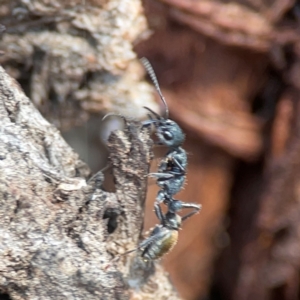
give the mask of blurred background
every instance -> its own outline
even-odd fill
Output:
[[[187,183],[183,191],[176,195],[177,199],[202,204],[202,211],[184,224],[176,247],[162,261],[175,287],[183,299],[193,300],[300,299],[300,152],[300,3],[294,0],[238,0],[234,1],[168,0],[81,0],[49,1],[1,0],[0,5],[0,62],[16,79],[44,116],[61,130],[66,139],[95,173],[106,165],[107,154],[105,141],[110,131],[123,125],[117,117],[101,122],[102,116],[111,111],[142,120],[147,117],[143,105],[162,113],[163,107],[150,82],[145,82],[145,71],[136,58],[146,56],[152,64],[169,107],[171,116],[185,131],[187,138],[183,147],[188,153]],[[152,209],[157,190],[155,183],[149,180],[145,222],[145,230],[158,223]],[[155,150],[154,171],[166,150],[160,148]],[[107,189],[113,189],[108,179]]]

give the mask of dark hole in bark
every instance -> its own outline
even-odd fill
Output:
[[[3,293],[5,294],[0,294],[0,300],[10,300],[12,299],[8,296],[10,295]]]
[[[103,219],[108,219],[107,224],[107,231],[109,234],[113,233],[116,229],[118,224],[117,223],[117,218],[120,214],[120,212],[118,210],[114,209],[107,209],[104,214],[103,217]]]

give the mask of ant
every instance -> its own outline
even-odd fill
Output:
[[[158,144],[168,146],[169,150],[164,158],[159,165],[157,173],[150,173],[149,176],[157,178],[157,183],[162,189],[158,194],[156,201],[161,202],[164,197],[164,194],[172,196],[179,192],[184,184],[187,165],[187,155],[185,150],[180,147],[184,141],[185,137],[184,133],[177,123],[169,119],[169,111],[168,106],[159,86],[155,73],[150,63],[146,58],[142,58],[141,61],[146,69],[165,107],[165,112],[163,118],[149,108],[145,107],[151,114],[148,114],[150,120],[146,121],[143,125],[146,126],[154,124],[156,131],[156,135],[158,138]],[[156,117],[156,120],[152,117]]]
[[[141,256],[147,259],[153,260],[161,257],[172,249],[177,242],[179,230],[183,221],[200,211],[201,206],[193,203],[185,203],[179,200],[174,199],[173,196],[180,191],[185,181],[187,164],[187,156],[186,151],[180,146],[184,143],[185,136],[182,130],[177,123],[169,119],[169,111],[168,106],[159,86],[155,73],[150,63],[146,58],[142,58],[141,61],[146,69],[165,107],[165,112],[163,118],[145,106],[149,113],[149,120],[144,123],[144,126],[154,124],[157,138],[159,139],[157,144],[167,146],[169,150],[166,155],[161,161],[158,168],[158,172],[147,175],[157,179],[157,185],[162,188],[158,193],[154,206],[156,215],[160,222],[153,230],[148,238],[141,243],[137,249],[143,250]],[[182,217],[178,216],[177,211],[191,207],[193,211]],[[161,210],[160,203],[164,203],[167,207],[167,213],[164,215]]]
[[[146,261],[159,259],[170,251],[176,245],[178,238],[178,232],[181,227],[182,222],[189,218],[200,211],[201,205],[190,203],[185,203],[172,197],[181,190],[185,180],[187,164],[187,155],[185,150],[181,146],[184,141],[185,137],[184,133],[177,123],[169,119],[169,110],[165,99],[162,94],[154,71],[149,62],[146,58],[142,58],[141,60],[153,82],[158,93],[165,107],[164,117],[160,116],[149,108],[145,107],[149,112],[149,120],[142,123],[142,127],[154,124],[156,135],[158,139],[157,144],[167,146],[169,150],[166,155],[161,161],[158,168],[158,172],[147,175],[157,178],[157,185],[162,188],[158,193],[154,206],[154,210],[160,224],[156,225],[148,237],[135,248],[115,257],[113,261],[123,256],[135,251],[140,251],[142,258]],[[184,209],[194,209],[190,212],[182,217],[176,213]],[[164,203],[167,207],[167,211],[164,215],[159,203]]]

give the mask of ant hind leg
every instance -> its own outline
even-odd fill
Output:
[[[182,217],[182,221],[184,221],[191,217],[192,216],[197,213],[201,210],[201,205],[194,204],[190,203],[184,203],[187,205],[183,208],[193,208],[195,209],[191,212]]]

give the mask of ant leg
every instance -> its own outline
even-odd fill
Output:
[[[148,238],[141,242],[137,248],[130,250],[127,251],[119,255],[125,255],[140,249],[144,249],[145,248],[150,244],[157,239],[157,235],[160,231],[160,227],[158,224],[153,230]],[[158,205],[160,204],[156,204],[154,205],[155,211],[155,213],[157,217],[161,223],[162,225],[165,221],[165,219],[160,206]]]
[[[189,208],[193,208],[199,211],[201,209],[201,205],[200,205],[193,203],[187,203],[179,201],[181,202],[181,208],[184,209]]]
[[[176,199],[172,198],[171,201],[168,202],[168,207],[169,211],[176,213],[179,211],[181,211],[183,209],[191,209],[189,208],[195,209],[193,210],[197,212],[201,209],[201,205],[196,204],[192,203],[186,203]]]
[[[139,250],[143,250],[149,245],[153,243],[158,238],[157,235],[160,231],[160,227],[157,225],[153,230],[151,233],[151,235],[139,244],[138,247],[135,248],[124,252],[124,253],[119,254],[112,259],[111,262],[115,262],[119,260],[122,256],[127,255],[131,253]]]
[[[106,163],[108,164],[99,171],[102,172],[103,172],[107,170],[111,167],[111,164],[110,163]]]
[[[173,178],[176,174],[177,176],[177,174],[169,173],[149,173],[148,176],[151,177],[156,177],[158,179],[168,179]],[[178,174],[178,175],[182,175],[180,174]]]
[[[157,203],[161,203],[165,201],[166,201],[166,191],[164,190],[160,190],[157,195],[156,200]]]
[[[175,213],[181,210],[182,208],[182,202],[173,198],[171,193],[168,189],[164,189],[164,188],[158,191],[156,198],[156,203],[160,204],[160,203],[164,202],[163,203],[168,206],[168,210]]]
[[[155,177],[159,179],[167,179],[172,178],[176,176],[184,176],[186,173],[183,168],[184,167],[180,166],[180,172],[178,172],[171,170],[167,172],[157,172],[149,173],[148,176],[151,177]],[[162,169],[161,167],[160,169]],[[166,169],[165,167],[164,169]]]
[[[178,161],[177,159],[173,157],[174,158],[172,158],[175,163],[176,164],[178,168],[181,168],[179,169],[183,172],[179,174],[184,174],[182,175],[186,174],[186,171],[183,167]]]
[[[183,208],[189,208],[193,207],[196,209],[186,215],[182,217],[182,221],[184,221],[191,217],[192,216],[200,211],[201,207],[201,205],[191,204],[193,203],[188,204],[187,202],[187,205],[190,205]]]
[[[155,213],[161,224],[164,224],[165,222],[165,218],[162,212],[160,205],[157,203],[155,203],[154,206]]]
[[[158,225],[155,226],[155,227],[147,238],[140,243],[137,249],[143,249],[153,242],[157,239],[157,234],[160,233],[161,227]]]

